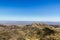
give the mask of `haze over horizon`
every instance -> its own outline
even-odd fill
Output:
[[[60,0],[0,0],[0,21],[47,21],[56,22],[60,22]]]

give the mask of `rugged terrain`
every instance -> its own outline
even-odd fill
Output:
[[[22,25],[21,26],[19,25],[1,25],[0,23],[0,40],[60,40],[60,25],[54,25],[42,24],[38,23],[40,24],[33,23],[35,24]]]

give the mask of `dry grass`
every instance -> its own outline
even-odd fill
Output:
[[[23,27],[16,25],[8,25],[10,26],[4,25],[0,25],[0,40],[60,40],[60,26],[58,25],[53,25],[41,24],[31,24],[29,25],[24,25],[24,27]]]

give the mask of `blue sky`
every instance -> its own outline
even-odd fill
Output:
[[[4,20],[8,21],[6,20],[11,21],[56,21],[54,22],[59,21],[60,21],[60,0],[0,0],[0,20],[6,21]]]

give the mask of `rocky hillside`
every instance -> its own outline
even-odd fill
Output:
[[[0,40],[60,40],[60,26],[58,25],[51,25],[43,24],[39,24],[33,23],[35,24],[24,25],[20,26],[16,25],[0,25]]]

